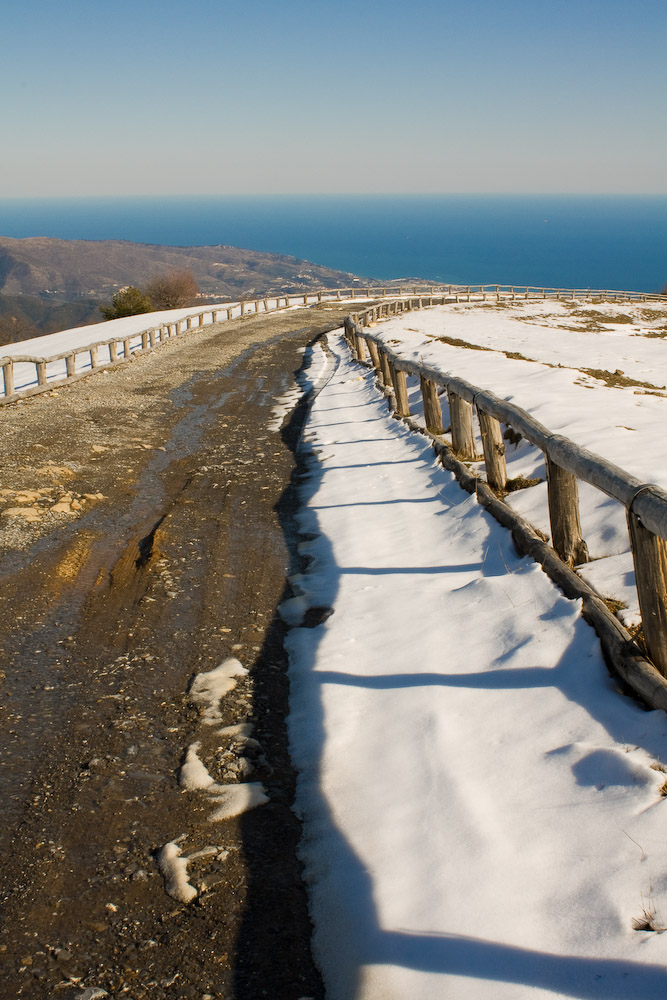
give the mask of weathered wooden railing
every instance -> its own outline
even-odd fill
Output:
[[[545,427],[526,411],[489,391],[429,365],[407,359],[391,349],[380,337],[364,327],[401,308],[414,308],[415,302],[409,299],[396,303],[376,305],[345,319],[345,335],[356,358],[373,366],[391,398],[395,415],[410,420],[406,375],[419,377],[426,431],[438,445],[445,432],[439,390],[445,390],[448,400],[452,460],[448,466],[464,477],[486,507],[506,525],[533,533],[524,549],[537,557],[562,586],[567,578],[566,593],[587,599],[594,625],[606,633],[615,668],[651,705],[667,709],[667,493],[656,485],[643,483],[612,463]],[[577,480],[588,483],[623,505],[626,510],[645,647],[654,669],[642,667],[629,636],[585,582],[573,583],[572,567],[588,561],[588,550],[581,530]],[[546,466],[549,514],[553,550],[501,500],[508,482],[502,426],[510,428],[543,452]],[[486,483],[462,464],[484,458]],[[478,421],[483,456],[478,453],[474,416]],[[548,550],[558,555],[563,572],[554,566]]]
[[[429,285],[385,286],[377,288],[318,289],[295,294],[275,295],[204,308],[177,320],[170,320],[138,332],[118,334],[114,337],[75,347],[55,355],[44,357],[17,355],[0,357],[3,394],[0,398],[0,405],[70,383],[108,365],[128,361],[130,357],[152,349],[166,340],[188,331],[226,319],[240,318],[328,301],[338,301],[421,293],[425,294],[447,289],[447,294],[455,294],[456,286]],[[15,382],[14,367],[21,364],[35,365],[35,380],[25,387],[17,388]],[[49,375],[48,366],[65,361],[65,377]],[[100,358],[104,351],[108,351],[108,360]]]
[[[606,300],[667,301],[667,296],[649,293],[583,289],[565,289],[507,285],[469,285],[405,284],[387,283],[373,286],[362,286],[339,289],[319,289],[291,294],[258,298],[204,308],[178,320],[171,320],[132,334],[125,334],[77,347],[50,357],[15,355],[0,357],[4,392],[0,399],[0,405],[72,382],[108,365],[128,361],[131,356],[152,349],[167,339],[205,325],[205,317],[210,317],[209,323],[216,323],[222,318],[244,317],[328,301],[342,301],[360,298],[386,300],[374,307],[373,317],[387,316],[424,305],[508,299]],[[35,365],[35,379],[28,386],[16,388],[13,367],[19,364]],[[48,366],[64,361],[66,366],[65,377],[49,375]],[[106,349],[108,361],[99,357]],[[88,358],[82,363],[78,363],[79,356]]]

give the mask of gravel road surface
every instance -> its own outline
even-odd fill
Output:
[[[310,923],[296,852],[300,828],[290,808],[294,784],[285,731],[288,691],[282,626],[275,607],[290,593],[286,578],[296,565],[291,543],[297,469],[293,451],[304,406],[276,422],[275,402],[294,388],[305,345],[340,322],[345,309],[321,307],[211,326],[71,386],[0,409],[0,799],[4,816],[0,829],[0,952],[4,997],[88,999],[99,997],[163,1000],[323,997],[321,983],[309,952]],[[178,779],[189,747],[218,784],[262,783],[269,801],[237,817],[211,821],[211,798],[203,791],[182,788]],[[223,700],[220,727],[207,727],[188,693],[194,675],[214,668],[231,656],[245,668]],[[167,844],[172,858],[187,859],[187,878],[198,894],[187,904],[172,896],[159,853]],[[221,736],[219,728],[242,726]]]

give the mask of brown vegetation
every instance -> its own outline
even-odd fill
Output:
[[[146,292],[156,310],[185,307],[194,304],[199,293],[199,286],[191,269],[175,269],[156,275],[146,286]]]

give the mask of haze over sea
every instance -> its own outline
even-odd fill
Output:
[[[0,235],[18,238],[38,236],[93,240],[120,239],[143,243],[184,246],[220,244],[289,255],[362,276],[381,279],[412,277],[447,283],[487,283],[648,291],[659,291],[667,282],[667,196],[475,195],[330,195],[326,196],[265,196],[127,197],[0,200]]]

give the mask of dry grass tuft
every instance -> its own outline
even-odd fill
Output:
[[[510,493],[535,486],[543,482],[543,479],[538,477],[532,478],[520,476],[506,480],[505,493]]]
[[[660,934],[664,932],[667,928],[658,917],[657,908],[649,892],[649,898],[647,903],[642,906],[642,911],[640,917],[632,919],[632,928],[637,931],[648,931]]]

